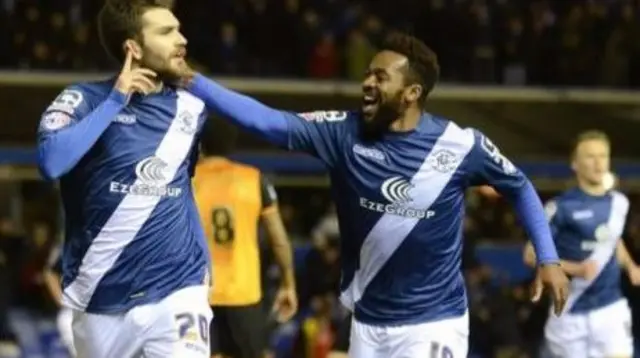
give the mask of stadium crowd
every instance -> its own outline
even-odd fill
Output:
[[[190,55],[202,68],[212,73],[229,75],[360,79],[384,26],[411,31],[434,48],[440,58],[443,80],[457,82],[549,85],[592,85],[634,87],[640,86],[640,24],[638,20],[639,2],[635,0],[574,0],[570,1],[526,0],[434,0],[422,1],[270,0],[223,0],[217,1],[177,0],[174,5],[183,25],[183,32],[189,40]],[[102,70],[111,66],[99,47],[94,20],[101,1],[59,0],[1,0],[0,8],[0,66],[7,68],[50,70]]]

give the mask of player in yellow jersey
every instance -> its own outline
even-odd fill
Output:
[[[213,287],[210,294],[210,300],[214,313],[211,330],[212,357],[260,358],[264,355],[266,336],[265,316],[261,303],[262,297],[258,234],[259,221],[263,223],[269,238],[269,242],[282,275],[281,287],[276,297],[273,311],[279,321],[288,321],[297,311],[297,300],[291,248],[278,208],[276,193],[273,187],[256,168],[234,162],[226,158],[235,144],[236,130],[224,121],[212,121],[202,140],[202,158],[197,167],[193,183],[196,200],[205,233],[208,238],[213,268]]]

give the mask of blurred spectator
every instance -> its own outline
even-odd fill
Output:
[[[503,62],[502,83],[509,85],[526,85],[527,77],[526,63],[527,59],[527,40],[525,37],[523,20],[516,16],[512,16],[507,21],[505,38],[502,49]]]
[[[335,335],[336,328],[333,321],[332,313],[335,302],[335,296],[332,291],[327,293],[319,294],[313,297],[311,301],[311,314],[303,320],[298,335],[293,351],[294,357],[317,358],[326,358],[331,349]]]
[[[347,79],[355,81],[360,81],[367,69],[371,60],[375,53],[375,49],[363,32],[358,29],[354,29],[349,33],[349,37],[347,41],[345,57],[347,66]]]
[[[19,350],[17,345],[18,341],[16,336],[10,326],[8,317],[11,302],[15,299],[15,295],[20,281],[20,273],[26,253],[25,240],[14,223],[8,219],[4,218],[0,220],[0,357],[16,357]]]
[[[324,216],[320,218],[320,219],[312,231],[312,235],[313,245],[318,248],[324,247],[330,240],[337,241],[340,237],[339,224],[335,204],[330,204]]]
[[[329,79],[337,77],[338,74],[339,56],[335,41],[333,34],[326,32],[320,38],[313,50],[309,62],[309,75],[314,78],[323,79]]]
[[[214,67],[216,72],[220,72],[232,75],[240,73],[243,68],[242,61],[243,55],[238,42],[236,26],[230,22],[223,22],[220,28],[220,38],[215,52],[214,61]]]
[[[495,30],[493,26],[491,10],[485,1],[480,1],[471,8],[473,23],[473,27],[472,31],[473,35],[472,56],[471,54],[472,81],[482,83],[492,83],[495,79],[495,58],[496,56],[494,44],[494,34]]]
[[[337,295],[340,279],[340,267],[339,263],[340,255],[339,242],[335,237],[315,245],[311,248],[306,257],[304,263],[305,270],[302,282],[297,285],[301,292],[300,297],[301,304],[308,303],[311,298],[319,294],[326,292],[333,292]]]
[[[631,1],[606,1],[580,0],[569,2],[556,1],[490,0],[456,1],[430,0],[424,3],[401,0],[390,3],[336,0],[326,1],[296,0],[224,0],[213,2],[176,0],[176,12],[182,21],[184,32],[190,41],[190,53],[195,61],[205,65],[207,71],[236,76],[288,76],[327,79],[341,77],[352,80],[359,79],[387,26],[412,32],[437,51],[441,60],[441,80],[455,82],[556,85],[640,87],[640,25],[637,6]],[[0,66],[7,68],[59,70],[84,70],[109,69],[96,37],[94,21],[100,3],[70,0],[64,5],[40,6],[36,0],[13,1],[5,0],[0,10],[0,51],[8,55],[0,57]]]

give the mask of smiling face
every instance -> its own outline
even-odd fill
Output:
[[[363,127],[367,133],[378,133],[387,130],[394,121],[401,117],[409,106],[416,105],[423,87],[411,81],[406,77],[411,68],[407,57],[392,51],[380,51],[372,60],[362,83],[362,104],[361,108]]]

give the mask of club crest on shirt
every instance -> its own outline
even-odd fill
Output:
[[[191,113],[187,111],[183,111],[183,112],[179,114],[178,118],[179,124],[179,129],[183,132],[187,134],[194,134],[197,130],[197,126],[198,124],[196,119]]]
[[[431,167],[435,170],[442,173],[448,173],[453,171],[457,168],[461,158],[457,155],[451,151],[445,149],[441,149],[434,153],[429,155],[428,162]]]
[[[54,131],[59,130],[66,127],[72,123],[72,119],[70,115],[62,112],[55,111],[45,114],[41,122],[41,129],[45,131]]]
[[[597,241],[605,241],[610,240],[612,235],[611,231],[607,225],[608,224],[602,224],[597,227],[595,231],[594,236]]]

